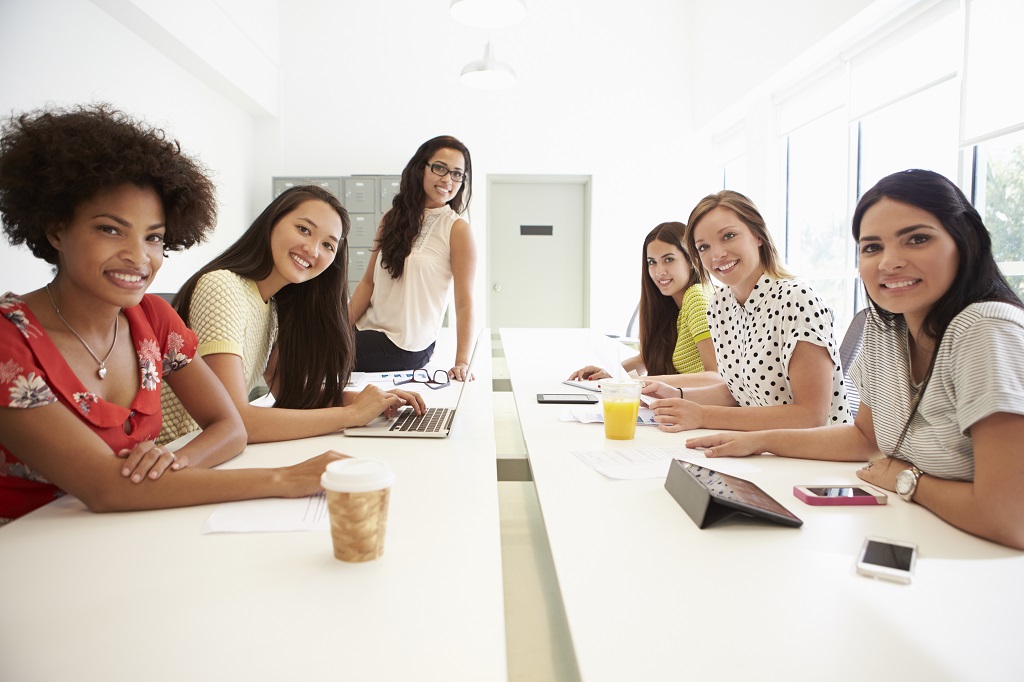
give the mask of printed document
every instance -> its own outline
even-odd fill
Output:
[[[758,467],[744,459],[734,458],[708,458],[701,451],[680,446],[589,451],[587,452],[574,451],[573,454],[589,466],[606,476],[615,479],[666,478],[671,459],[678,459],[724,473],[734,475],[760,471]]]

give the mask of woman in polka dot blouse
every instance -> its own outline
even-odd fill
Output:
[[[831,310],[806,283],[794,278],[783,267],[761,214],[750,200],[737,192],[726,190],[703,198],[690,214],[686,236],[688,251],[698,254],[697,269],[705,284],[712,276],[722,283],[711,299],[708,313],[721,382],[703,386],[683,375],[666,378],[672,383],[649,382],[643,392],[657,398],[651,405],[661,429],[671,431],[707,428],[746,430],[773,428],[804,428],[851,422]]]
[[[978,212],[953,182],[928,170],[908,170],[885,177],[863,195],[853,215],[853,234],[859,249],[859,273],[871,302],[862,348],[849,373],[863,398],[854,424],[831,428],[717,434],[689,440],[687,446],[705,449],[707,456],[739,456],[768,452],[789,457],[871,462],[857,471],[859,478],[923,506],[959,529],[1008,546],[1024,550],[1024,357],[1024,305],[998,269],[990,237]]]

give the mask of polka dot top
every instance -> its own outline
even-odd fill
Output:
[[[827,348],[833,362],[833,389],[829,417],[829,424],[852,423],[839,355],[839,345],[834,337],[834,315],[809,285],[795,279],[774,279],[762,275],[745,302],[741,306],[727,286],[718,287],[710,303],[708,313],[719,371],[727,383],[732,396],[740,406],[766,406],[790,404],[793,398],[788,372],[788,365],[797,343],[804,341]]]

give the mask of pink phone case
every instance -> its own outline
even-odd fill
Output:
[[[885,504],[886,499],[884,494],[880,492],[874,492],[870,495],[851,497],[824,497],[813,495],[801,490],[801,486],[794,486],[793,493],[797,498],[810,505],[817,506],[876,506]],[[872,490],[866,486],[858,485],[805,485],[804,488],[825,487],[859,487]],[[882,496],[881,501],[874,495]]]

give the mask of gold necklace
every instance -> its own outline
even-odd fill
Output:
[[[53,298],[50,289],[49,282],[45,287],[50,301],[53,308],[58,317],[82,344],[92,357],[99,365],[97,373],[100,380],[104,380],[107,373],[105,363],[109,358],[116,344],[120,309],[115,317],[114,336],[111,346],[103,360],[99,359],[86,342],[71,326],[62,315]]]

